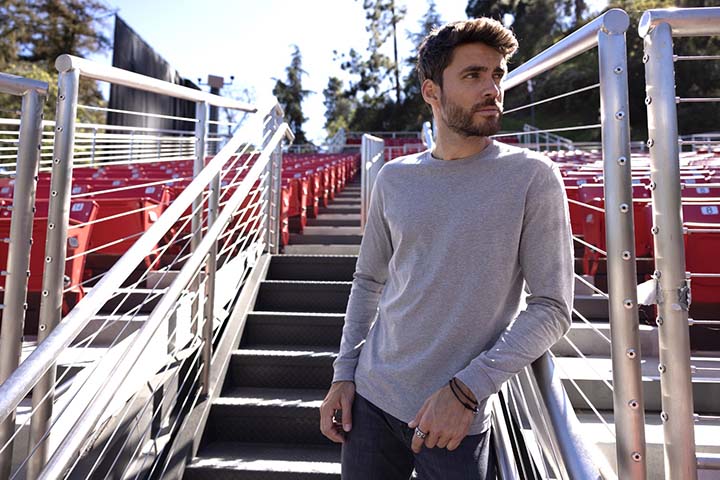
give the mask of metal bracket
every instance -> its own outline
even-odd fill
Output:
[[[678,303],[684,311],[689,311],[689,307],[691,303],[691,296],[690,281],[685,279],[683,286],[678,289]]]

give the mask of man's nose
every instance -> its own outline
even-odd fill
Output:
[[[500,86],[494,80],[487,82],[484,89],[483,96],[491,98],[497,98],[501,96],[502,90]]]

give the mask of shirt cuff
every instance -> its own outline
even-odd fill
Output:
[[[491,378],[485,372],[480,369],[472,369],[472,365],[470,365],[456,374],[455,377],[457,378],[470,389],[475,396],[478,402],[483,402],[491,395],[497,392],[497,390]]]

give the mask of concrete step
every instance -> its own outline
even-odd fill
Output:
[[[280,386],[290,389],[327,389],[331,383],[333,373],[332,364],[337,355],[338,347],[318,346],[298,346],[294,348],[274,345],[270,346],[254,346],[233,351],[224,388],[245,387],[268,388],[276,388]]]
[[[362,234],[360,226],[306,226],[303,232],[303,236],[339,236],[344,235],[361,237]]]
[[[286,255],[273,255],[266,280],[306,280],[329,281],[352,281],[358,256],[350,255]]]
[[[594,322],[590,324],[580,321],[574,321],[567,335],[551,348],[552,353],[559,357],[578,357],[576,346],[585,356],[604,357],[611,357],[611,340],[610,326],[609,322]],[[641,350],[643,356],[657,357],[659,353],[658,332],[656,327],[645,325],[639,325]]]
[[[261,283],[255,307],[257,311],[311,312],[330,313],[345,313],[351,286],[351,282],[292,281],[280,280],[266,280]]]
[[[351,206],[355,207],[360,208],[361,204],[361,198],[353,196],[336,196],[334,200],[332,200],[332,205],[340,205]]]
[[[327,389],[254,388],[232,388],[224,391],[222,395],[213,402],[208,420],[205,436],[206,441],[228,441],[248,443],[269,443],[331,445],[333,443],[321,434],[319,427],[319,409]]]
[[[308,219],[307,224],[305,228],[313,226],[338,226],[357,227],[361,227],[361,222],[358,217],[357,220],[331,219],[325,217],[332,216],[330,214],[313,219]],[[346,216],[359,217],[359,215],[353,215],[349,214]]]
[[[340,446],[282,444],[273,445],[232,442],[214,442],[200,449],[199,454],[185,470],[184,480],[340,480]]]
[[[358,255],[360,249],[360,245],[335,245],[313,244],[309,244],[305,245],[286,245],[283,250],[285,254],[298,255]]]
[[[605,322],[609,319],[608,303],[607,299],[600,295],[596,294],[576,294],[574,298],[573,307],[588,320],[599,320]],[[580,318],[576,315],[574,315],[576,319]]]
[[[612,385],[612,363],[609,357],[591,357],[585,358],[556,357],[555,362],[572,405],[577,409],[590,409],[578,391],[579,387],[598,410],[610,410],[614,408],[612,392],[605,382]],[[693,381],[694,411],[699,414],[716,415],[720,414],[720,404],[717,400],[720,396],[720,358],[713,359],[693,357],[691,364],[697,368]],[[657,358],[644,356],[642,361],[643,395],[646,412],[661,412],[660,379],[658,369],[659,362]]]
[[[342,205],[337,205],[332,203],[326,207],[320,208],[320,215],[327,214],[360,214],[361,210],[359,206],[357,207]]]
[[[591,411],[577,411],[576,414],[582,425],[583,436],[595,442],[612,467],[616,469],[615,425],[612,410],[600,412],[607,426]],[[648,471],[647,479],[664,479],[663,440],[663,426],[658,414],[645,416],[646,455]],[[720,428],[720,420],[702,421],[695,424],[696,453],[720,453],[720,436],[717,432]],[[707,471],[699,471],[698,480],[715,480],[719,478],[717,471]]]
[[[355,214],[327,213],[320,216],[316,219],[308,219],[308,222],[318,220],[320,219],[335,220],[356,221],[359,222],[361,216],[359,213]]]
[[[255,345],[263,345],[309,346],[316,345],[337,347],[340,342],[344,320],[344,314],[324,313],[255,312],[251,312],[248,316],[242,338],[241,347],[250,348]]]
[[[306,233],[302,234],[295,234],[291,233],[289,244],[294,245],[312,244],[315,245],[360,245],[362,240],[362,235],[358,234],[310,234]],[[358,228],[356,227],[305,227],[308,228]]]

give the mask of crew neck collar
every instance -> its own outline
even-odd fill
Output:
[[[498,148],[497,143],[494,139],[490,139],[490,143],[485,148],[479,152],[470,156],[452,160],[444,160],[433,156],[431,150],[427,150],[426,163],[435,166],[451,167],[454,166],[464,165],[498,154]]]

